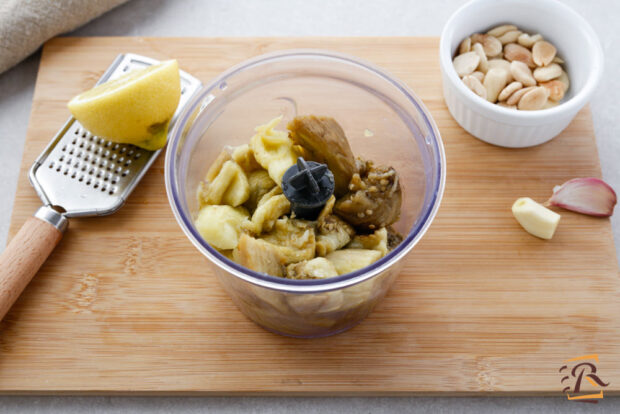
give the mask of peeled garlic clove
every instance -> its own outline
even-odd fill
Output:
[[[560,215],[527,197],[517,199],[512,207],[512,212],[514,217],[527,232],[537,237],[544,239],[551,239],[553,236],[561,217]]]
[[[454,58],[453,63],[455,69],[460,78],[461,77],[471,74],[478,67],[480,60],[479,56],[474,52],[468,52],[458,56]]]
[[[603,181],[597,178],[590,177],[588,178],[578,178],[570,180],[561,185],[556,187],[552,196],[545,204],[558,207],[584,214],[601,217],[607,217],[612,215],[617,199],[615,191],[607,184]]]
[[[539,66],[547,66],[552,62],[556,55],[557,51],[555,47],[550,43],[546,41],[542,40],[535,43],[532,48],[532,57],[534,62]]]

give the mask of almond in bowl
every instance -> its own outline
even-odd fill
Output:
[[[504,24],[492,28],[485,33],[475,33],[462,40],[453,61],[454,68],[463,82],[473,93],[486,100],[506,108],[518,110],[539,110],[554,107],[562,101],[570,85],[568,76],[563,66],[564,60],[558,56],[556,47],[538,33],[534,34],[526,33],[513,24]]]

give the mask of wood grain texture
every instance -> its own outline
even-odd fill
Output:
[[[29,217],[20,230],[10,242],[5,250],[0,255],[0,321],[7,312],[62,238],[62,233],[52,225],[35,217]]]
[[[448,175],[444,201],[429,232],[408,257],[404,270],[388,296],[367,320],[345,334],[317,340],[299,340],[281,337],[262,330],[239,313],[209,272],[207,265],[178,227],[169,208],[164,189],[164,157],[159,158],[123,209],[106,218],[73,219],[65,238],[0,325],[0,391],[7,393],[74,393],[339,394],[544,394],[562,396],[559,369],[565,359],[596,352],[599,356],[598,373],[611,384],[604,394],[620,391],[620,283],[609,221],[563,212],[560,227],[551,243],[536,239],[522,230],[510,214],[511,203],[522,195],[545,201],[553,186],[573,177],[601,175],[589,110],[582,110],[563,135],[544,145],[526,149],[504,149],[480,142],[463,131],[451,117],[442,99],[437,38],[205,39],[101,38],[61,38],[50,41],[43,50],[12,221],[12,234],[40,204],[27,179],[27,169],[69,115],[65,103],[74,95],[92,86],[118,53],[133,52],[161,59],[175,57],[182,67],[205,82],[243,59],[273,50],[298,47],[326,48],[359,56],[381,66],[408,83],[428,107],[439,126],[446,148]]]

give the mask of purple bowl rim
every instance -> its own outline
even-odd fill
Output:
[[[350,55],[319,49],[289,49],[264,54],[248,59],[224,71],[205,86],[191,99],[180,114],[171,131],[165,158],[165,181],[168,198],[175,217],[186,235],[198,250],[220,268],[250,283],[274,290],[303,293],[331,291],[360,283],[375,276],[403,258],[417,243],[426,232],[437,212],[444,192],[446,175],[446,161],[443,143],[438,128],[426,107],[410,88],[396,77],[371,63]],[[191,220],[182,211],[179,200],[180,196],[174,173],[176,164],[175,157],[183,127],[201,102],[215,89],[227,79],[244,70],[273,60],[301,57],[313,57],[336,60],[368,70],[398,89],[419,112],[432,138],[432,142],[439,161],[435,163],[437,177],[430,202],[430,206],[399,245],[385,256],[365,268],[346,274],[324,279],[299,280],[282,278],[256,272],[246,268],[227,258],[212,247],[201,237]]]

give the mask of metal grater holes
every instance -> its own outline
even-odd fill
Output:
[[[117,191],[117,185],[122,177],[127,177],[131,173],[128,168],[134,160],[138,160],[142,155],[141,149],[131,146],[126,146],[108,141],[91,134],[82,127],[78,127],[73,132],[73,137],[70,144],[63,144],[60,156],[56,161],[52,161],[48,164],[48,168],[74,179],[102,192],[106,192],[111,195]]]

